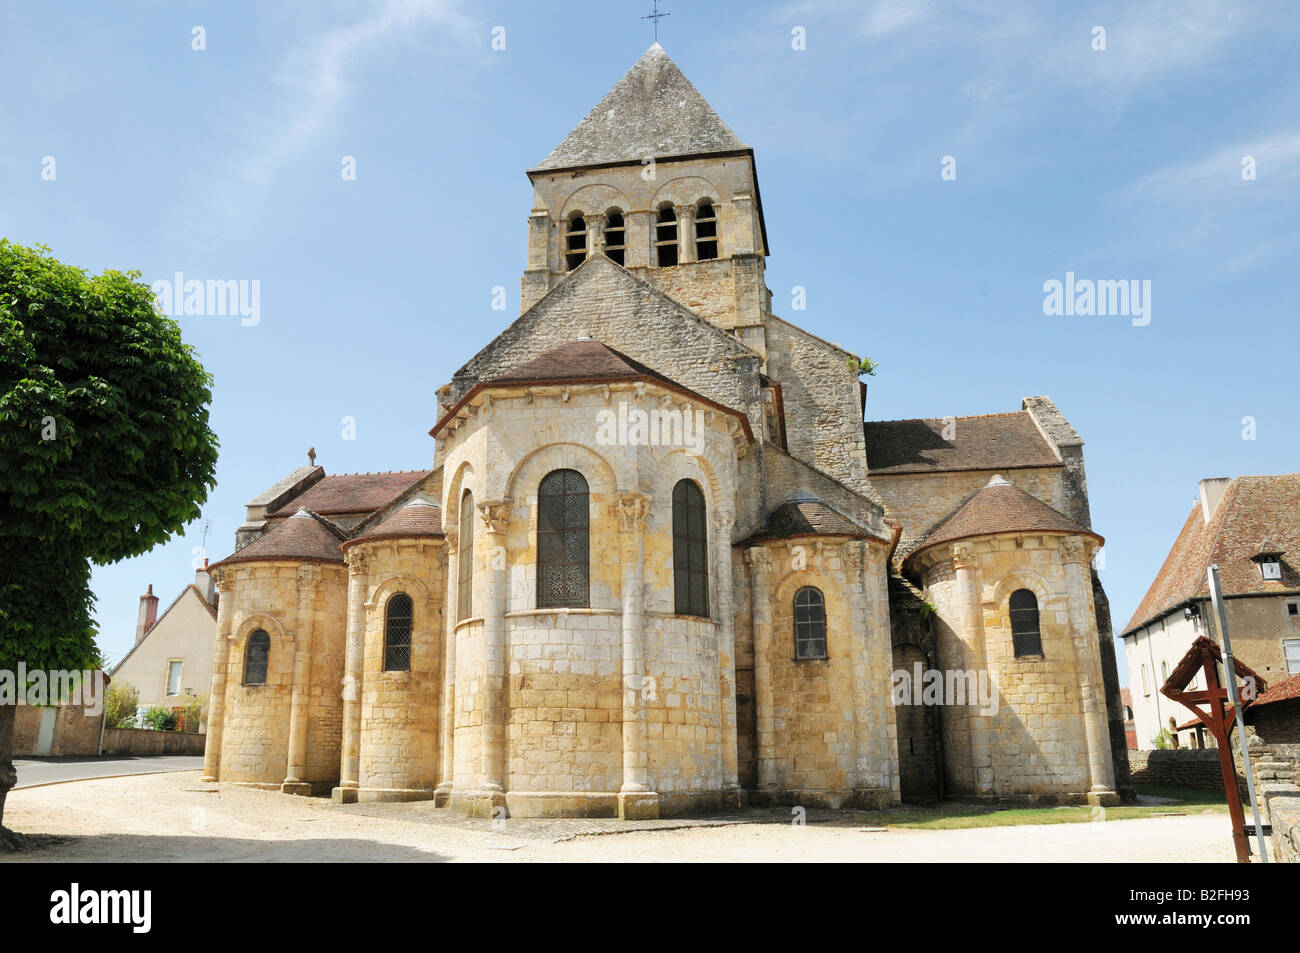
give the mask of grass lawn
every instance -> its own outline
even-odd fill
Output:
[[[1027,808],[1001,808],[973,803],[950,801],[924,807],[918,806],[888,811],[863,813],[863,821],[876,826],[927,829],[954,829],[1122,820],[1171,813],[1189,814],[1227,812],[1225,796],[1220,792],[1150,785],[1134,785],[1139,794],[1174,799],[1175,803],[1097,808],[1082,806]]]

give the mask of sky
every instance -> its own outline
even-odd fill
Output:
[[[868,419],[946,417],[1018,410],[1022,396],[1048,394],[1083,437],[1094,528],[1107,538],[1101,575],[1121,630],[1163,561],[1205,477],[1296,471],[1300,433],[1293,378],[1300,341],[1294,314],[1300,235],[1300,75],[1293,66],[1300,22],[1292,3],[1140,0],[1099,3],[929,2],[665,3],[658,40],[731,128],[755,150],[770,244],[767,277],[776,313],[879,364],[869,382]],[[178,317],[184,335],[215,379],[211,424],[222,442],[217,484],[196,524],[146,555],[93,570],[100,648],[114,661],[132,646],[140,595],[150,583],[166,607],[192,578],[196,560],[228,556],[247,501],[305,462],[311,446],[328,474],[431,467],[436,388],[517,315],[531,192],[524,170],[542,160],[653,42],[649,2],[464,4],[449,0],[374,2],[0,3],[0,237],[50,247],[58,259],[90,270],[138,270],[147,283],[174,277],[258,283],[256,314]],[[1140,314],[1047,314],[1045,285],[1079,280],[1139,282]]]

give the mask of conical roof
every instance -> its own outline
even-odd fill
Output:
[[[1006,481],[1000,476],[995,476],[922,539],[913,549],[914,553],[935,545],[978,536],[1023,532],[1056,532],[1092,536],[1100,541],[1101,537],[1045,503]]]
[[[423,497],[415,497],[381,521],[344,544],[344,550],[357,543],[385,539],[410,538],[443,538],[440,507]]]
[[[333,524],[303,507],[291,517],[270,529],[263,535],[237,552],[215,564],[216,567],[243,562],[289,560],[342,563],[343,558],[339,548],[343,535]]]
[[[529,171],[542,171],[666,157],[749,150],[731,130],[656,42],[544,161]]]

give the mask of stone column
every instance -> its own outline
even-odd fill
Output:
[[[442,807],[448,803],[454,783],[455,695],[456,677],[456,627],[459,610],[459,536],[457,527],[444,527],[446,561],[444,609],[444,684],[441,710],[440,741],[441,746],[440,777],[435,793],[435,806]]]
[[[311,650],[313,627],[312,615],[321,573],[318,565],[307,564],[297,567],[297,619],[294,638],[294,659],[289,732],[289,746],[287,775],[281,786],[281,792],[290,794],[311,795],[311,785],[306,780],[311,668]]]
[[[960,629],[959,635],[966,648],[968,669],[977,672],[988,672],[983,630],[977,558],[974,546],[968,543],[957,543],[951,548],[956,581],[957,619]],[[994,794],[994,780],[992,768],[992,724],[990,718],[972,711],[967,716],[969,727],[970,751],[974,794]],[[944,660],[945,667],[954,667],[949,660]]]
[[[651,789],[648,776],[648,749],[645,706],[646,684],[644,635],[644,538],[650,497],[637,491],[625,491],[615,495],[611,507],[618,527],[621,570],[622,715],[623,779],[618,798],[620,819],[629,820],[652,819],[659,817],[659,797]]]
[[[226,572],[217,570],[215,584],[220,594],[218,604],[217,635],[214,647],[206,729],[206,741],[202,781],[215,783],[219,779],[230,648],[230,643],[233,636],[232,628],[233,602],[231,595],[233,584]]]
[[[604,233],[609,218],[603,213],[592,213],[585,216],[585,221],[587,232],[587,250],[588,258],[593,257],[598,253],[603,254],[605,246],[605,237]]]
[[[506,807],[505,794],[508,773],[506,739],[508,672],[505,644],[506,568],[505,552],[506,534],[512,500],[480,501],[478,508],[485,527],[485,549],[483,563],[486,579],[486,605],[482,613],[484,620],[484,669],[482,691],[482,735],[483,799],[471,813],[492,816],[495,809]]]
[[[694,229],[696,209],[694,205],[674,205],[674,210],[677,220],[678,252],[678,263],[688,263],[697,261],[697,254]]]
[[[355,803],[358,798],[360,766],[361,703],[366,618],[367,556],[353,551],[345,557],[349,572],[347,629],[345,651],[345,671],[342,688],[343,705],[342,748],[339,785],[332,793],[333,803]]]
[[[736,660],[735,656],[734,593],[732,566],[732,532],[735,522],[732,515],[720,514],[713,521],[713,535],[715,542],[715,584],[712,591],[713,615],[718,628],[719,710],[721,769],[725,810],[742,810],[746,806],[744,793],[739,785],[736,695]]]
[[[760,793],[774,794],[776,789],[775,766],[776,761],[774,697],[770,654],[772,650],[771,575],[771,553],[763,547],[752,547],[745,550],[745,560],[750,569],[751,587],[751,613],[754,643],[755,683],[755,711],[757,742],[757,780]]]
[[[1091,786],[1087,796],[1090,804],[1112,806],[1120,803],[1114,788],[1114,773],[1110,755],[1109,735],[1106,723],[1104,690],[1101,679],[1100,660],[1095,640],[1089,636],[1096,631],[1096,618],[1091,598],[1090,545],[1076,536],[1061,539],[1060,551],[1066,574],[1069,622],[1074,646],[1089,765]]]

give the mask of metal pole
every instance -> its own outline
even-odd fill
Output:
[[[1234,706],[1239,741],[1242,750],[1244,770],[1259,849],[1261,863],[1268,863],[1268,858],[1250,761],[1242,705],[1236,677],[1234,659],[1231,648],[1226,616],[1217,564],[1213,564],[1207,568],[1208,581],[1212,599],[1219,621],[1222,640],[1222,651],[1230,697]]]

